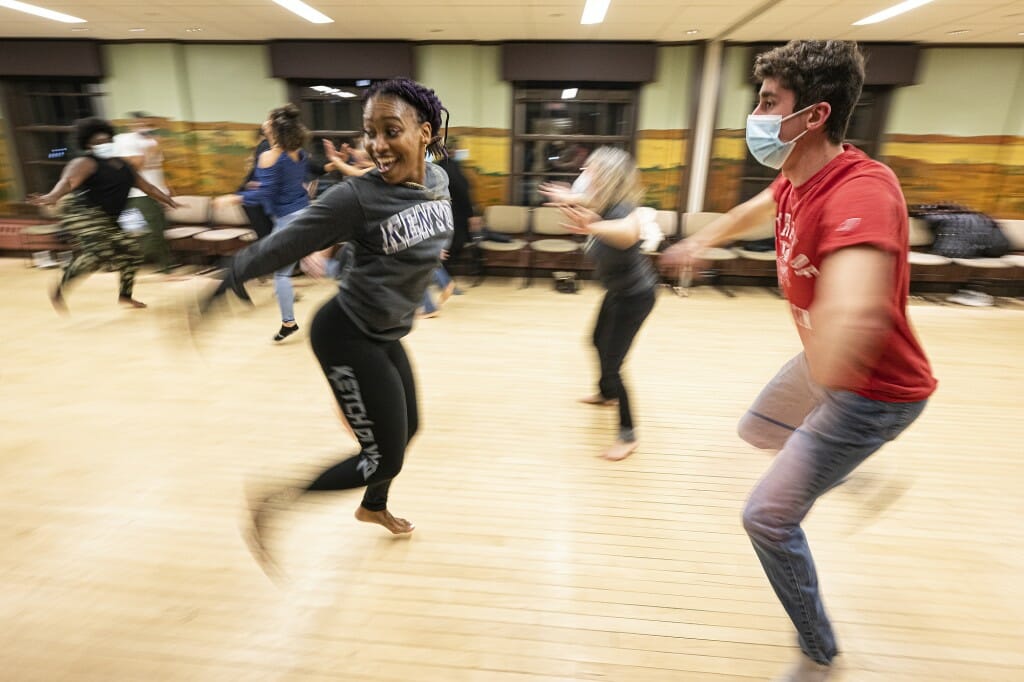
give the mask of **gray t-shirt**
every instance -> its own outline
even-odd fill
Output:
[[[351,251],[351,262],[340,281],[339,303],[361,330],[372,338],[384,341],[400,339],[408,333],[434,268],[439,265],[441,252],[450,243],[453,232],[453,221],[447,174],[435,164],[426,163],[425,187],[413,184],[389,185],[376,170],[333,187],[307,208],[303,209],[290,225],[238,253],[233,260],[232,274],[239,283],[275,271],[313,252],[343,241]]]
[[[641,241],[639,240],[629,248],[619,249],[604,242],[597,238],[592,238],[587,244],[586,253],[595,263],[595,276],[608,291],[628,296],[636,295],[655,289],[659,278],[650,260],[641,250]],[[632,212],[634,206],[627,204],[617,204],[605,212],[602,217],[608,220],[624,218]]]

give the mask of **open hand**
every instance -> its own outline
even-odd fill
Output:
[[[578,202],[581,197],[572,191],[569,184],[562,182],[543,182],[538,187],[538,191],[554,204],[565,204]]]
[[[705,248],[700,244],[692,240],[684,240],[670,247],[661,253],[658,259],[658,264],[660,269],[670,274],[687,268],[694,269],[702,262],[698,255]]]
[[[576,234],[590,234],[592,231],[592,224],[602,220],[601,216],[588,208],[574,204],[561,204],[558,206],[568,221],[561,226]]]
[[[26,197],[28,203],[35,206],[51,206],[56,204],[57,200],[48,194],[43,195],[43,194],[34,193]]]

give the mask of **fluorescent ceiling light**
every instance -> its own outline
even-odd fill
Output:
[[[581,18],[580,23],[585,25],[590,24],[597,24],[603,22],[611,0],[587,0]]]
[[[901,14],[932,2],[934,0],[905,0],[905,1],[853,23],[854,26],[867,25],[882,22]]]
[[[14,10],[23,12],[44,18],[65,23],[86,23],[87,20],[66,14],[50,10],[26,3],[13,0],[0,0],[0,7],[5,7]]]
[[[305,3],[300,0],[272,0],[277,4],[312,23],[322,24],[327,23],[333,23],[334,20]]]
[[[360,79],[355,82],[356,87],[367,87],[371,85],[371,81],[367,79]]]
[[[566,89],[563,89],[561,96],[562,99],[572,99],[576,97],[578,93],[578,88],[570,88]]]

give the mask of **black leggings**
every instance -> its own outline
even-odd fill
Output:
[[[627,393],[620,374],[620,370],[634,338],[653,307],[655,300],[655,293],[653,289],[634,295],[625,295],[608,291],[602,303],[593,334],[593,342],[598,354],[601,374],[599,382],[600,394],[606,399],[617,399],[619,403],[620,427],[620,437],[627,441],[635,440],[634,427]]]
[[[378,341],[370,338],[358,328],[341,308],[337,298],[333,298],[319,310],[313,321],[310,334],[313,348],[338,403],[358,439],[361,449],[359,453],[325,470],[307,487],[308,491],[344,490],[366,486],[362,507],[372,511],[386,510],[390,482],[401,471],[406,447],[419,428],[414,379],[408,358],[400,341]]]

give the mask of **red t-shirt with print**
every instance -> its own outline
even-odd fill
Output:
[[[875,366],[862,385],[849,387],[855,392],[871,399],[893,402],[912,402],[925,399],[934,391],[936,384],[928,360],[907,319],[906,310],[909,286],[908,243],[909,220],[906,204],[897,178],[887,166],[873,160],[851,145],[844,145],[843,152],[802,185],[795,188],[782,174],[773,182],[772,189],[777,205],[775,229],[778,277],[781,289],[789,302],[802,342],[811,332],[809,311],[814,301],[817,278],[823,260],[830,254],[845,247],[865,245],[881,249],[894,255],[894,286],[890,301],[890,313],[893,325]]]

